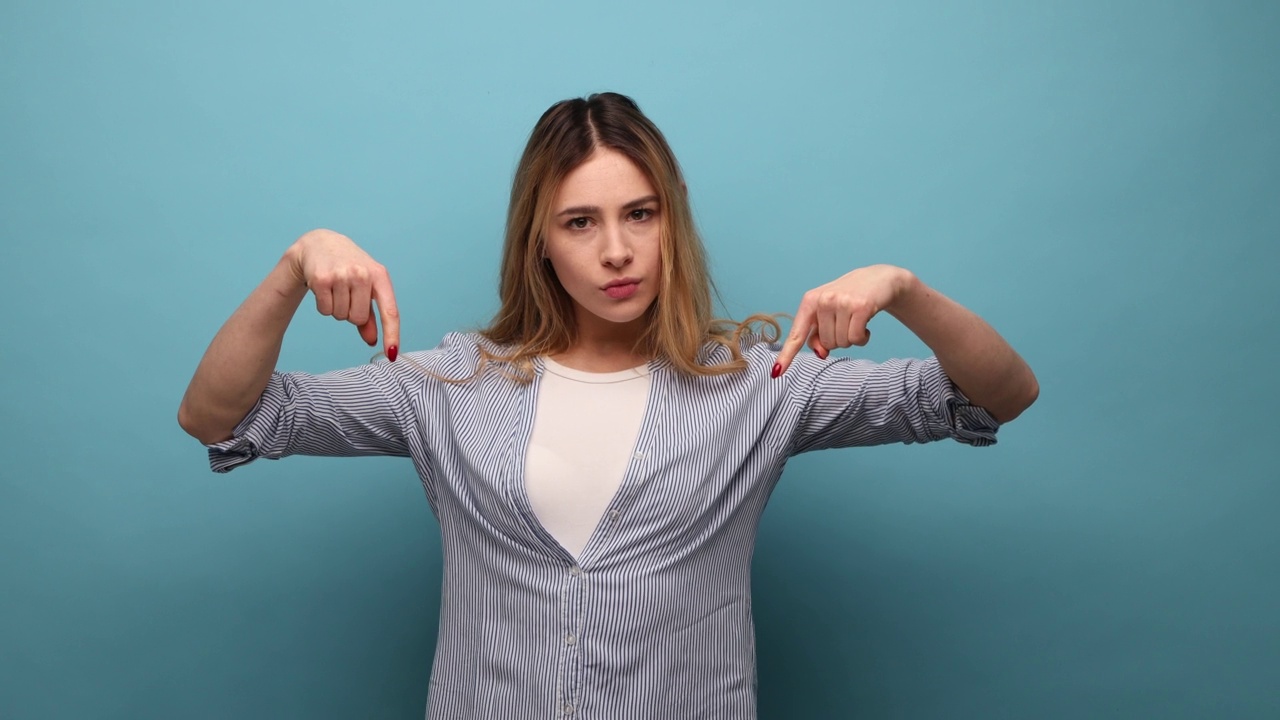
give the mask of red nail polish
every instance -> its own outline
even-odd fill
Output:
[[[398,353],[398,347],[394,345],[387,347],[386,354],[390,362],[394,362],[396,360]]]
[[[771,378],[775,379],[781,375],[782,369],[781,364],[776,362],[772,368],[771,374]]]

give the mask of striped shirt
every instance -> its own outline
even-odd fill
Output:
[[[779,347],[759,343],[744,346],[747,370],[708,378],[682,375],[661,358],[651,363],[651,391],[636,445],[620,487],[578,559],[567,553],[539,523],[528,501],[523,474],[543,365],[536,361],[534,381],[521,386],[492,367],[471,382],[449,384],[427,377],[407,363],[378,363],[320,375],[274,373],[261,399],[228,441],[210,446],[211,466],[221,473],[258,457],[396,455],[411,457],[441,529],[444,573],[439,632],[426,713],[428,720],[557,718],[683,720],[756,718],[756,683],[750,571],[759,518],[789,456],[824,448],[952,438],[973,445],[992,445],[998,425],[985,410],[969,404],[933,359],[873,362],[800,354],[782,378],[769,378]],[[479,336],[451,333],[436,349],[410,354],[415,363],[443,377],[467,377],[479,361]],[[725,362],[728,350],[708,345],[704,361]]]

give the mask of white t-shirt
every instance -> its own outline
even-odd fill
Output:
[[[624,476],[642,421],[651,384],[648,365],[613,373],[594,373],[571,369],[544,357],[545,369],[541,379],[531,439],[526,460],[526,487],[531,506],[542,525],[573,557],[579,557],[616,493]]]

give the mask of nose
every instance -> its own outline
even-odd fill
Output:
[[[601,251],[601,260],[603,264],[616,268],[624,267],[632,261],[634,254],[630,242],[622,225],[615,222],[607,225],[602,234],[603,245]]]

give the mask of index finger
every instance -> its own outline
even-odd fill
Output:
[[[802,302],[793,322],[789,334],[780,351],[773,369],[772,377],[777,378],[786,372],[795,356],[802,348],[814,328],[816,319],[815,312],[807,303]]]
[[[399,313],[389,275],[384,272],[373,280],[373,298],[377,305],[379,315],[382,323],[384,351],[389,361],[394,362],[398,354],[400,340]]]

